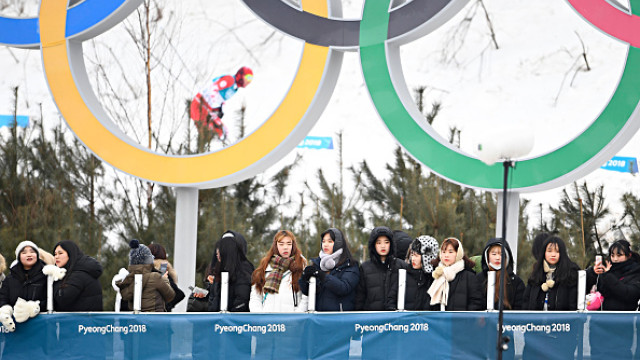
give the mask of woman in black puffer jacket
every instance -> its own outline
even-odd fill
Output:
[[[640,255],[632,251],[629,242],[625,240],[618,240],[609,247],[609,260],[606,264],[597,264],[587,270],[587,282],[588,288],[594,285],[604,298],[601,309],[607,311],[635,311],[638,307],[638,302],[640,298]],[[607,344],[605,348],[598,346],[591,346],[592,358],[632,358],[631,348],[633,341],[634,328],[633,324],[621,323],[616,325],[614,329],[604,326],[591,326],[589,335],[590,341],[595,344],[594,339],[608,338]],[[616,336],[611,336],[613,331]]]
[[[54,311],[65,312],[94,311],[103,311],[102,293],[102,289],[99,278],[102,274],[102,265],[94,258],[84,254],[74,242],[66,240],[58,243],[54,248],[54,255],[57,268],[66,268],[66,273],[62,279],[54,282]]]
[[[30,241],[23,241],[16,247],[16,260],[10,268],[10,272],[3,282],[0,288],[0,312],[4,312],[10,308],[10,317],[13,313],[13,308],[19,298],[29,301],[40,301],[40,311],[46,311],[46,277],[42,272],[45,263],[39,259],[39,249],[36,244]]]
[[[393,232],[387,227],[377,227],[372,230],[369,238],[368,247],[370,260],[363,263],[360,269],[360,278],[357,289],[355,310],[364,311],[371,311],[394,310],[397,308],[398,277],[398,269],[403,269],[407,267],[403,260],[396,258],[394,253],[395,247],[393,240]]]

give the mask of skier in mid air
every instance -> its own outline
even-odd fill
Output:
[[[220,140],[225,141],[228,132],[226,127],[221,120],[224,114],[222,110],[223,104],[233,96],[239,88],[244,88],[252,81],[253,75],[252,70],[248,67],[243,66],[236,72],[235,76],[229,75],[223,75],[215,78],[210,82],[193,99],[190,106],[190,116],[201,134],[206,131],[211,132],[215,132]]]

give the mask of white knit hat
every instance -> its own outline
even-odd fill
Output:
[[[31,241],[26,240],[19,243],[15,251],[16,259],[19,263],[19,255],[22,250],[26,247],[28,246],[34,249],[39,257],[40,252],[38,246],[34,243]]]

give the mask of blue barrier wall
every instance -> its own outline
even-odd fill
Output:
[[[370,313],[262,314],[227,314],[205,313],[167,314],[95,313],[87,314],[42,314],[22,324],[18,324],[15,333],[0,333],[0,359],[34,359],[47,358],[70,359],[172,359],[209,358],[232,359],[383,359],[495,359],[497,313],[476,312],[375,312]],[[503,358],[548,359],[586,358],[615,359],[638,357],[638,313],[509,312],[504,315],[503,333],[510,338],[510,348]]]

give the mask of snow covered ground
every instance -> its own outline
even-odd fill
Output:
[[[471,153],[471,135],[503,121],[526,122],[533,124],[535,139],[534,155],[546,153],[570,141],[593,121],[606,104],[617,84],[625,62],[627,46],[595,29],[576,14],[565,1],[484,0],[499,49],[492,44],[489,25],[480,7],[472,0],[460,13],[435,32],[401,48],[404,75],[410,89],[426,85],[426,105],[438,100],[443,106],[433,125],[447,139],[451,126],[461,130],[460,147]],[[273,111],[285,93],[294,75],[301,48],[300,42],[275,31],[259,20],[238,0],[183,0],[163,2],[166,34],[158,39],[158,48],[165,49],[157,60],[154,100],[157,109],[155,126],[161,142],[173,131],[184,139],[191,124],[184,116],[184,104],[210,77],[235,71],[238,66],[247,65],[255,70],[254,82],[225,105],[225,121],[233,132],[235,111],[245,103],[248,130],[254,128]],[[392,160],[396,143],[377,115],[365,88],[357,53],[346,53],[336,89],[323,114],[309,135],[330,137],[343,130],[345,168],[366,159],[375,171],[385,172],[384,165]],[[85,61],[95,76],[90,76],[98,93],[106,93],[105,80],[96,69],[101,67],[119,93],[127,98],[124,106],[134,119],[120,122],[123,131],[146,146],[144,79],[137,49],[131,41],[123,24],[85,45]],[[39,114],[38,104],[42,103],[45,120],[53,122],[58,116],[47,89],[41,68],[39,51],[0,48],[0,65],[5,70],[0,78],[0,114],[9,114],[12,108],[11,87],[20,86],[19,114]],[[337,181],[338,151],[298,149],[270,169],[269,173],[292,161],[298,152],[304,157],[293,177],[301,190],[304,179],[314,185],[316,169],[321,166],[330,180]],[[619,212],[618,199],[625,190],[637,192],[639,179],[628,174],[597,170],[585,178],[591,185],[606,184],[606,196],[614,212]],[[534,204],[556,204],[560,188],[543,192],[522,194]],[[343,0],[345,18],[359,18],[364,0]],[[640,144],[637,134],[618,155],[638,157]],[[103,96],[105,108],[116,117],[122,110],[107,96]],[[37,0],[27,1],[27,14],[37,14]],[[464,37],[452,35],[462,26],[469,26]],[[591,70],[584,72],[583,43]],[[129,27],[136,25],[137,17],[134,13],[127,21]],[[11,9],[0,10],[0,15],[12,15]],[[140,87],[132,92],[130,84]]]

